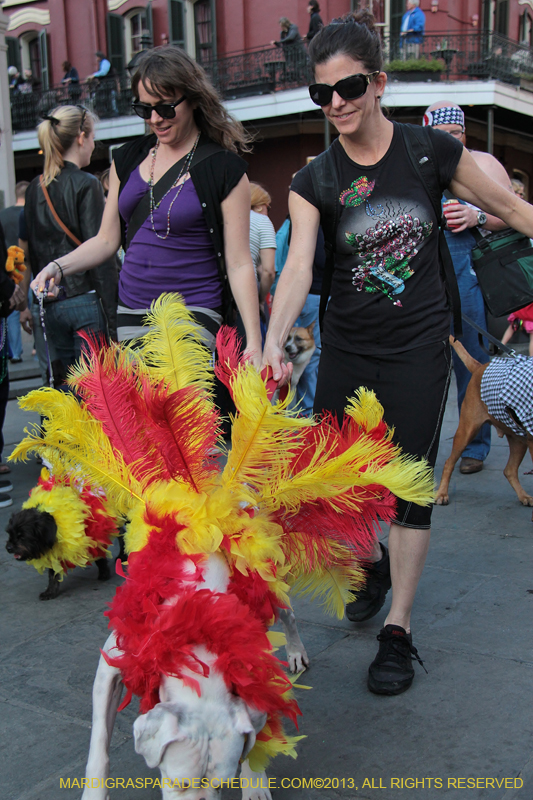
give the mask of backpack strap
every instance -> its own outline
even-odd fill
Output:
[[[439,257],[449,303],[452,312],[455,338],[462,337],[462,330],[461,303],[456,274],[444,231],[446,227],[446,220],[443,214],[441,201],[442,195],[435,151],[430,137],[426,129],[421,126],[402,124],[400,128],[406,149],[412,165],[419,177],[431,202],[437,218],[439,227]]]
[[[323,319],[330,295],[335,258],[336,244],[336,233],[340,217],[339,198],[339,186],[334,159],[330,148],[308,163],[313,186],[314,195],[318,205],[325,242],[326,261],[323,274],[319,313],[319,323],[321,332],[323,325]]]

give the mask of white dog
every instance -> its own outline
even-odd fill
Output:
[[[216,800],[220,797],[220,785],[234,779],[241,760],[246,758],[255,743],[256,734],[264,727],[266,715],[246,705],[242,699],[230,693],[221,675],[213,667],[213,657],[203,648],[195,648],[195,654],[210,667],[208,678],[194,673],[194,679],[200,683],[201,697],[176,677],[163,675],[160,690],[160,702],[147,713],[139,716],[134,724],[135,751],[144,757],[148,767],[160,769],[163,800]],[[115,720],[123,689],[120,669],[111,665],[101,655],[93,687],[93,716],[90,748],[86,772],[87,781],[82,800],[109,800],[105,782],[109,774],[109,747]],[[214,592],[226,593],[230,573],[225,559],[217,553],[209,557],[202,581],[198,582],[196,589],[209,589]],[[293,612],[284,612],[282,621],[287,635],[287,653],[291,670],[298,669],[310,663],[298,633]],[[254,773],[245,759],[241,773],[242,800],[271,800],[266,773]],[[113,658],[119,655],[114,633],[107,640],[103,650]]]

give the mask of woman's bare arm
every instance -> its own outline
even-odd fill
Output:
[[[259,307],[257,285],[250,250],[250,191],[248,179],[245,174],[221,204],[224,226],[225,259],[229,283],[245,328],[247,343],[246,354],[251,356],[253,363],[259,367],[262,347],[259,319]]]
[[[41,292],[45,290],[46,281],[50,281],[51,287],[60,283],[62,269],[64,275],[73,274],[97,267],[116,253],[120,246],[121,238],[120,218],[118,208],[119,182],[114,163],[110,172],[110,188],[100,228],[97,235],[83,243],[72,252],[57,259],[61,269],[59,270],[56,263],[52,262],[43,269],[31,283],[31,288]]]
[[[263,363],[272,366],[274,380],[285,381],[289,376],[289,370],[283,361],[283,345],[294,322],[300,313],[307,298],[312,281],[312,271],[320,218],[319,211],[311,204],[296,193],[291,191],[289,197],[289,208],[292,224],[291,242],[288,256],[277,285],[274,300],[273,308],[268,330],[263,357]]]
[[[507,226],[519,231],[529,237],[533,237],[533,207],[510,191],[493,180],[481,170],[472,156],[468,151],[464,150],[450,186],[451,191],[459,198],[467,201],[504,221]]]
[[[260,251],[260,302],[263,302],[267,296],[275,279],[275,256],[276,250],[273,248],[262,248]]]

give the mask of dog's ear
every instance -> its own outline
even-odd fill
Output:
[[[314,342],[314,332],[315,322],[313,321],[306,329],[309,335],[313,340]]]
[[[144,757],[148,767],[154,768],[160,765],[166,749],[172,742],[185,740],[188,736],[180,729],[179,714],[179,707],[170,703],[159,703],[147,713],[138,717],[133,725],[136,752]]]
[[[232,712],[236,731],[245,736],[245,741],[242,755],[242,759],[246,758],[254,746],[256,740],[256,736],[262,729],[266,722],[267,714],[259,711],[248,705],[240,698],[234,697],[232,700]]]

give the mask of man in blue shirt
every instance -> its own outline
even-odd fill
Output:
[[[402,51],[402,57],[405,59],[413,58],[418,59],[420,54],[420,44],[423,40],[425,29],[425,13],[419,8],[420,0],[408,0],[407,5],[407,9],[402,18],[400,38],[400,47]]]
[[[98,70],[93,74],[88,76],[88,78],[101,78],[106,77],[109,73],[111,68],[111,64],[110,62],[101,51],[97,51],[95,55],[98,59],[99,63]]]
[[[115,72],[110,62],[101,51],[97,51],[96,56],[98,59],[98,70],[87,78],[88,82],[95,80],[97,88],[94,92],[94,98],[97,112],[100,116],[105,117],[114,116],[118,115],[117,100],[117,82]]]

